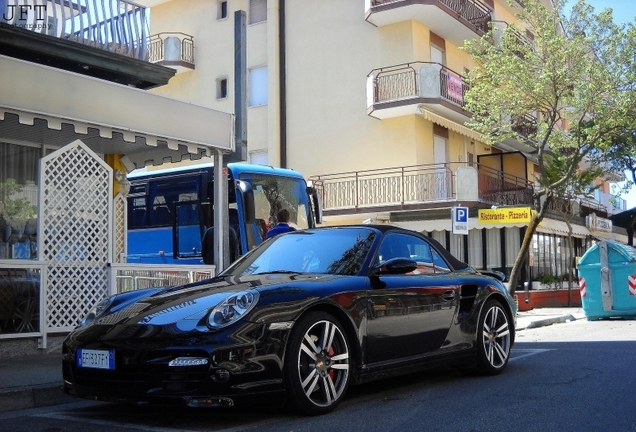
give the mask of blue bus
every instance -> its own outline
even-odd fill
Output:
[[[128,244],[127,263],[199,264],[203,263],[202,239],[207,230],[214,225],[214,170],[212,165],[200,165],[173,169],[136,173],[127,176],[131,187],[128,195],[127,212]],[[276,216],[281,207],[290,211],[290,224],[298,229],[310,228],[321,222],[321,208],[317,193],[298,172],[288,169],[242,163],[231,163],[227,165],[229,229],[236,234],[238,255],[242,255],[262,242],[268,230],[277,223]]]

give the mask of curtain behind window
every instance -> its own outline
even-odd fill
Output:
[[[267,67],[265,66],[252,69],[249,70],[249,106],[267,105],[268,101],[268,90]]]
[[[468,264],[477,269],[483,268],[482,250],[482,229],[469,229],[468,247],[469,251],[468,258]]]
[[[37,180],[38,164],[41,152],[40,148],[24,146],[0,142],[0,181],[5,182],[9,179],[14,179],[18,184],[27,185],[37,184]]]

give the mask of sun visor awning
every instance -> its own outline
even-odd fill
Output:
[[[430,121],[460,134],[466,136],[475,140],[480,141],[481,139],[481,134],[465,126],[443,117],[432,112],[421,106],[420,105],[419,110],[424,118]]]
[[[420,232],[424,231],[428,232],[437,231],[451,231],[451,221],[450,217],[447,219],[427,220],[415,221],[393,222],[390,224]],[[479,218],[471,217],[468,221],[469,230],[476,229],[482,229],[503,228],[522,227],[527,226],[527,223],[515,223],[483,224],[479,224],[478,219]]]
[[[198,158],[211,155],[213,150],[228,153],[234,151],[233,115],[119,84],[0,55],[0,67],[3,77],[0,81],[0,137],[61,147],[79,138],[96,153],[126,155],[139,167],[148,164],[160,164],[164,162]]]
[[[538,232],[562,235],[568,235],[568,227],[565,222],[544,218],[541,222],[537,228],[537,232]],[[592,235],[588,228],[584,226],[572,224],[572,233],[573,237],[584,238],[588,236]]]

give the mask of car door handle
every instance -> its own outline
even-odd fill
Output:
[[[453,300],[455,297],[455,291],[449,290],[450,291],[446,291],[442,294],[442,298],[445,300]]]

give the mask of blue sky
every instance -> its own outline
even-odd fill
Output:
[[[632,0],[585,0],[586,2],[594,7],[597,14],[607,8],[611,8],[613,11],[614,22],[621,23],[629,21],[633,21],[636,14],[636,1]],[[572,0],[569,1],[573,3]]]

